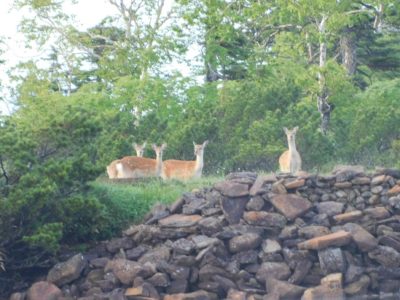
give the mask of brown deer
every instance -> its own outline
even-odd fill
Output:
[[[298,130],[298,126],[297,126],[291,130],[290,130],[285,127],[283,128],[286,134],[288,142],[288,145],[289,149],[284,152],[280,157],[279,160],[280,170],[283,172],[289,172],[293,174],[293,175],[300,171],[301,169],[301,165],[302,163],[300,155],[297,150],[295,140],[296,134]]]
[[[116,165],[119,161],[120,160],[114,160],[106,167],[107,173],[110,179],[114,179],[117,178],[117,174]],[[145,142],[141,145],[134,143],[132,145],[136,152],[137,157],[143,157],[145,146],[146,148],[146,142]]]
[[[116,162],[117,178],[131,178],[154,177],[160,177],[162,172],[162,168],[163,164],[162,157],[163,152],[166,147],[166,144],[162,144],[161,146],[157,146],[153,143],[152,147],[156,154],[156,159],[145,158],[141,157],[130,156],[124,157]]]
[[[203,157],[205,148],[208,143],[207,139],[203,144],[196,145],[193,141],[194,147],[194,153],[196,157],[195,161],[170,160],[163,161],[163,170],[162,175],[163,179],[176,179],[185,181],[186,180],[194,178],[200,178],[202,175],[202,170],[204,165],[204,161]]]

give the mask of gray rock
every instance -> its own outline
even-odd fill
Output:
[[[331,273],[335,273],[337,272],[342,273],[345,271],[346,267],[346,262],[344,258],[343,254],[340,248],[325,248],[327,249],[320,250],[318,251],[318,255],[321,269],[325,275],[327,275]]]
[[[317,207],[319,214],[325,214],[329,216],[333,216],[342,213],[344,209],[344,204],[339,202],[329,201],[325,201],[327,202],[324,202],[317,204]]]
[[[78,278],[87,265],[88,263],[82,254],[79,253],[71,258],[65,262],[59,263],[54,266],[49,272],[47,276],[47,281],[56,284],[58,287],[71,282]]]
[[[49,282],[41,281],[34,283],[28,290],[26,295],[27,299],[28,300],[55,300],[59,299],[62,295],[62,291],[55,285]]]
[[[224,196],[233,198],[240,197],[248,196],[249,194],[249,186],[246,184],[239,183],[228,180],[227,181],[219,182],[214,185],[214,188],[218,191]]]
[[[238,224],[240,220],[243,215],[246,205],[249,200],[247,197],[235,198],[229,198],[223,197],[221,200],[221,207],[223,211],[225,217],[229,223],[230,224]]]
[[[229,248],[230,252],[235,253],[239,252],[253,249],[257,247],[261,244],[262,240],[260,236],[257,234],[251,233],[247,233],[249,234],[240,235],[232,238],[229,242]]]

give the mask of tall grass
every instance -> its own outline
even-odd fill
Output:
[[[107,231],[106,236],[111,236],[116,233],[127,227],[133,223],[138,223],[142,220],[144,215],[149,212],[152,206],[157,203],[163,203],[168,204],[173,202],[185,192],[193,191],[191,190],[208,186],[223,179],[220,177],[204,177],[199,179],[193,180],[187,182],[173,181],[164,181],[156,179],[151,179],[139,181],[111,181],[104,178],[100,178],[90,184],[91,188],[91,193],[103,204],[108,221]]]

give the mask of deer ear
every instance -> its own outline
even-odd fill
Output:
[[[196,144],[193,140],[193,145],[196,146]]]
[[[289,130],[285,127],[283,127],[284,132],[287,134],[288,134]]]
[[[163,151],[167,146],[167,144],[165,143],[163,143],[161,147],[162,147]]]
[[[156,144],[152,144],[152,148],[154,151],[157,146]]]
[[[142,146],[144,149],[146,147],[147,143],[147,141],[145,141]]]
[[[207,139],[205,142],[204,140],[203,147],[205,147],[209,142]]]
[[[293,131],[294,130],[296,133],[298,131],[299,127],[298,126],[294,127]]]
[[[137,147],[137,143],[133,143],[132,145],[135,149]]]

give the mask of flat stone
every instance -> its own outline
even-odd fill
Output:
[[[69,283],[78,278],[88,263],[82,254],[79,253],[66,261],[67,262],[62,262],[55,265],[48,273],[47,277],[47,281],[56,284],[57,286],[61,286],[65,284]]]
[[[200,215],[190,215],[174,214],[158,221],[159,225],[163,227],[170,227],[174,228],[185,227],[189,227],[197,224],[202,218]]]
[[[189,278],[190,274],[190,269],[189,267],[179,266],[174,264],[168,263],[164,261],[159,261],[161,262],[157,262],[157,268],[159,271],[169,275],[172,280],[185,280]]]
[[[115,259],[108,262],[104,270],[106,272],[112,271],[118,280],[124,284],[128,285],[132,284],[134,279],[138,276],[141,276],[145,274],[145,271],[142,265],[137,262],[119,258],[120,259]]]
[[[256,180],[250,189],[249,193],[251,196],[255,196],[261,194],[265,192],[265,189],[262,187],[267,183],[272,183],[277,181],[277,179],[275,175],[271,174],[272,175],[258,175]]]
[[[187,293],[185,292],[187,291],[189,285],[187,280],[173,280],[175,281],[171,281],[170,285],[166,288],[166,292],[169,294],[172,294],[169,296],[175,296],[175,294]],[[183,299],[181,298],[166,298],[169,299]],[[164,296],[164,300],[166,299]]]
[[[336,182],[334,185],[334,187],[340,189],[351,188],[353,184],[351,183],[353,182],[346,181],[344,182]]]
[[[205,264],[199,271],[199,281],[212,281],[212,280],[215,275],[219,275],[223,277],[229,277],[229,273],[224,269],[219,267],[208,264]]]
[[[366,252],[370,251],[377,247],[378,245],[378,240],[371,234],[361,226],[357,224],[353,223],[348,223],[343,226],[344,230],[351,233],[353,239],[356,244],[361,251]]]
[[[346,213],[340,214],[333,216],[333,219],[337,222],[335,223],[341,224],[354,221],[361,219],[363,215],[362,211],[358,210],[354,210]]]
[[[168,261],[171,255],[170,250],[168,247],[161,245],[161,246],[153,248],[152,248],[144,254],[142,255],[138,261],[139,263],[144,264],[147,262],[153,263],[161,261]]]
[[[341,300],[345,299],[345,295],[343,289],[332,289],[324,285],[322,285],[315,287],[306,289],[302,297],[301,296],[301,300],[320,300],[324,299],[335,300]]]
[[[309,225],[311,226],[307,226],[299,228],[298,231],[299,236],[308,239],[314,238],[319,236],[323,236],[331,233],[330,229],[324,226],[314,225]]]
[[[294,180],[285,180],[284,183],[283,183],[286,189],[293,189],[301,187],[305,185],[305,179],[296,179]]]
[[[27,294],[27,300],[55,300],[59,299],[62,295],[62,291],[55,285],[52,283],[45,281],[40,281],[35,283],[28,289]]]
[[[246,300],[246,296],[247,296],[245,292],[236,290],[234,289],[229,289],[228,293],[227,294],[227,299],[232,300]]]
[[[295,194],[283,194],[279,195],[276,195],[271,198],[270,201],[273,206],[289,220],[294,220],[294,219],[303,215],[312,207],[312,204],[307,200],[302,197]]]
[[[215,184],[214,183],[214,188],[218,191],[223,195],[227,197],[233,197],[231,198],[248,196],[249,194],[249,187],[247,184],[243,184],[231,181],[232,180],[227,180],[225,181],[219,182]]]
[[[130,300],[130,299],[134,300],[145,299],[145,297],[149,299],[160,299],[160,296],[156,289],[150,283],[146,282],[138,286],[126,289],[125,294],[126,298]]]
[[[344,203],[332,201],[325,201],[327,202],[323,202],[316,204],[319,214],[327,214],[328,216],[332,216],[343,213],[344,208]]]
[[[364,167],[362,166],[339,166],[334,169],[332,173],[335,175],[336,181],[337,182],[343,182],[351,180],[355,177],[359,175],[364,173]]]
[[[109,241],[106,245],[106,249],[111,253],[117,253],[120,249],[124,249],[124,250],[133,248],[135,246],[133,241],[131,238],[127,237],[122,237],[124,238],[114,238]]]
[[[286,224],[286,218],[280,214],[276,213],[271,213],[264,211],[251,211],[247,212],[244,212],[243,217],[244,219],[248,224],[261,226],[274,227],[283,228]]]
[[[345,294],[351,296],[362,295],[367,294],[368,288],[371,282],[371,281],[370,277],[366,275],[362,275],[359,280],[356,281],[347,285],[344,290]]]
[[[368,253],[369,257],[385,267],[390,268],[396,268],[400,266],[400,253],[396,251],[396,250],[392,248],[387,246],[382,246],[380,245],[377,247],[372,251]]]
[[[196,246],[194,242],[190,240],[183,238],[176,240],[172,245],[172,249],[178,254],[189,254],[194,250]]]
[[[282,248],[278,241],[270,239],[265,239],[262,244],[262,248],[264,252],[264,253],[271,254],[269,253],[274,253],[278,252],[282,250]]]
[[[396,185],[394,186],[390,189],[388,190],[387,194],[389,197],[398,195],[399,193],[400,195],[400,185]]]
[[[364,213],[369,216],[377,220],[384,219],[390,217],[390,214],[388,210],[384,207],[374,207],[372,208],[368,208],[364,210]]]
[[[265,205],[265,203],[264,199],[260,196],[255,196],[251,198],[246,205],[246,209],[249,210],[258,211],[262,210]]]
[[[166,295],[164,296],[163,300],[216,300],[217,298],[215,294],[202,290],[199,290],[194,292],[188,293],[182,293]]]
[[[220,201],[221,207],[225,217],[229,223],[230,224],[238,224],[242,216],[249,199],[246,197],[229,198],[223,197]]]
[[[169,286],[170,282],[168,275],[159,272],[159,273],[154,274],[153,276],[147,279],[147,281],[156,287],[165,287]]]
[[[271,294],[279,295],[279,299],[299,299],[304,292],[305,288],[300,286],[289,283],[285,281],[278,280],[274,278],[271,277],[266,280],[266,284],[267,292]]]
[[[193,236],[189,239],[191,239],[195,245],[196,249],[198,250],[214,245],[218,243],[220,241],[216,238],[211,238],[205,235],[195,235],[197,236]]]
[[[205,218],[204,218],[198,222],[198,225],[202,233],[206,235],[210,236],[217,233],[222,231],[222,224],[220,220],[218,218],[214,217],[207,217]]]
[[[351,182],[355,185],[369,185],[371,183],[371,179],[368,177],[358,177],[354,178]]]
[[[258,234],[252,233],[247,233],[249,234],[240,235],[232,238],[229,242],[229,248],[230,252],[235,253],[239,252],[253,249],[257,247],[261,244],[262,240],[260,236]]]
[[[321,279],[321,285],[323,285],[328,287],[331,289],[341,289],[343,286],[343,277],[342,273],[333,273],[326,276]]]
[[[330,248],[330,247],[318,251],[318,256],[321,270],[322,270],[325,275],[327,275],[331,273],[339,272],[341,273],[345,271],[346,267],[346,263],[342,252],[340,248]]]
[[[383,187],[380,185],[376,186],[375,186],[371,188],[371,193],[375,194],[376,195],[381,194],[383,190]]]
[[[400,237],[397,236],[393,234],[389,234],[384,236],[379,237],[379,243],[382,245],[391,247],[397,251],[399,252],[400,250]]]
[[[352,237],[350,233],[343,230],[341,230],[334,233],[314,238],[298,244],[298,248],[301,249],[305,250],[309,249],[318,250],[326,248],[330,246],[341,246],[346,245],[350,243],[352,239]]]
[[[261,283],[265,283],[268,278],[274,278],[280,280],[286,280],[290,277],[291,273],[290,269],[288,266],[285,262],[265,262],[263,263],[262,263],[259,269],[256,274],[256,276],[257,280]]]
[[[375,185],[379,185],[389,180],[390,177],[386,175],[380,175],[373,177],[371,181],[371,185],[373,186]]]
[[[289,283],[298,284],[302,283],[302,282],[305,277],[309,272],[313,265],[313,264],[310,260],[306,259],[302,259],[302,260],[296,262],[296,265],[293,273],[288,280]]]
[[[271,192],[275,193],[276,194],[287,194],[287,191],[285,187],[282,183],[282,180],[279,181],[274,183],[273,183],[271,188]]]

